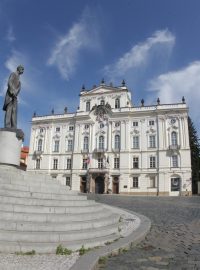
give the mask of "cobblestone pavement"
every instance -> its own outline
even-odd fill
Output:
[[[140,213],[150,218],[152,223],[152,227],[150,232],[142,242],[125,253],[115,257],[109,258],[104,266],[99,267],[99,269],[116,270],[130,270],[135,269],[148,270],[165,269],[196,270],[200,269],[200,197],[139,197],[111,195],[88,195],[92,198],[99,202],[100,202],[130,210]]]

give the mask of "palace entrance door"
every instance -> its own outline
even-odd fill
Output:
[[[97,176],[95,179],[95,193],[99,194],[103,194],[104,192],[104,177],[102,176]]]

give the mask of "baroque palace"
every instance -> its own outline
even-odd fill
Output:
[[[123,81],[121,87],[107,86],[102,79],[101,85],[87,91],[83,85],[80,94],[80,105],[75,113],[68,113],[66,107],[63,114],[53,114],[46,116],[33,115],[28,163],[28,170],[49,174],[64,185],[70,186],[71,189],[83,192],[104,193],[114,193],[138,195],[191,195],[191,167],[188,128],[188,108],[183,97],[181,103],[169,104],[161,104],[159,98],[156,105],[149,106],[144,104],[144,100],[141,100],[141,106],[133,107],[131,99],[131,94]]]

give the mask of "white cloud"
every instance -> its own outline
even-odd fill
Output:
[[[57,67],[62,77],[67,80],[73,75],[76,69],[79,59],[80,51],[85,48],[93,48],[95,49],[99,47],[98,39],[97,26],[95,20],[91,15],[90,9],[86,9],[83,13],[81,18],[79,22],[75,23],[68,32],[68,33],[60,37],[51,53],[51,55],[48,60],[47,64],[51,66],[53,65]]]
[[[161,103],[172,103],[181,102],[182,95],[186,97],[186,102],[189,106],[190,112],[191,117],[195,121],[199,120],[200,116],[199,106],[200,102],[200,75],[199,77],[200,71],[200,61],[196,61],[191,63],[186,67],[180,70],[170,72],[161,75],[154,79],[149,82],[149,90],[151,91],[151,95],[149,98],[148,102],[153,102],[159,96]]]
[[[152,36],[148,38],[143,42],[136,45],[132,47],[130,51],[127,52],[122,56],[114,63],[110,65],[105,66],[104,69],[104,73],[109,77],[113,79],[124,76],[127,72],[135,68],[137,68],[144,65],[148,62],[148,60],[152,53],[156,53],[152,50],[156,47],[159,46],[165,47],[166,51],[171,49],[173,46],[175,42],[175,37],[170,31],[166,30],[159,30],[161,31],[156,31]]]
[[[8,29],[6,36],[6,40],[9,40],[7,41],[12,42],[16,40],[13,30],[13,28],[11,25]]]

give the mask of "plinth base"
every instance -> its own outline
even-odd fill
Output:
[[[4,164],[18,166],[20,165],[21,145],[22,147],[23,138],[24,134],[23,134],[22,130],[18,129],[14,129],[2,128],[0,130],[0,164]]]

